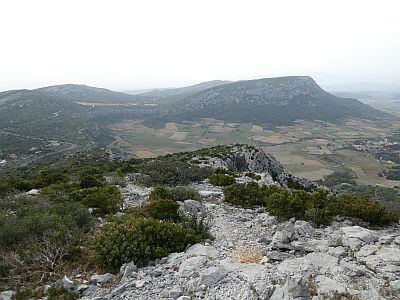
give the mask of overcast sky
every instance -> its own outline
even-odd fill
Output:
[[[0,0],[0,90],[37,87],[65,83],[77,83],[110,88],[119,90],[179,86],[215,79],[234,80],[268,77],[280,75],[313,75],[321,83],[333,83],[363,81],[400,81],[400,1],[376,0],[301,0],[284,1],[184,0],[139,0],[108,0]]]

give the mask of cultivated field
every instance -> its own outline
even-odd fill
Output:
[[[156,156],[174,152],[188,151],[216,145],[238,143],[246,143],[263,147],[283,164],[287,170],[295,175],[307,178],[311,180],[318,180],[344,167],[349,167],[357,174],[358,182],[364,184],[380,184],[393,187],[397,182],[382,179],[378,175],[386,166],[370,155],[351,150],[343,149],[344,144],[359,139],[369,139],[385,137],[389,133],[396,129],[400,126],[382,121],[377,122],[361,120],[348,120],[340,125],[323,122],[313,122],[299,121],[291,126],[268,127],[257,124],[248,124],[226,123],[222,120],[206,118],[198,122],[166,123],[164,128],[155,129],[144,126],[140,121],[122,121],[113,125],[109,128],[117,135],[117,139],[112,146],[122,149],[129,154],[144,158]]]

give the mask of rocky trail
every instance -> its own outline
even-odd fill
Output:
[[[293,220],[282,222],[260,209],[249,209],[237,208],[224,203],[221,189],[206,184],[192,185],[204,196],[202,202],[187,200],[181,204],[182,208],[207,213],[212,224],[211,230],[214,240],[201,244],[193,245],[181,253],[174,253],[153,263],[146,267],[138,268],[132,263],[122,266],[119,275],[94,275],[89,282],[75,287],[81,294],[83,299],[176,299],[180,300],[199,299],[298,299],[399,299],[400,291],[400,234],[398,225],[382,229],[371,230],[357,225],[351,221],[337,218],[330,226],[315,228],[305,221]],[[149,190],[130,183],[123,191],[126,199],[132,204],[145,202]]]

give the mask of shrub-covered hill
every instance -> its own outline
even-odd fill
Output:
[[[319,120],[334,122],[350,117],[373,119],[383,117],[388,115],[354,99],[337,97],[321,89],[312,78],[305,76],[293,76],[289,77],[269,78],[240,81],[221,85],[204,90],[179,101],[173,105],[162,120],[184,121],[191,121],[202,118],[214,118],[228,122],[264,124],[288,124],[298,119],[309,120]]]
[[[26,140],[26,147],[23,147],[23,143],[14,150],[26,151],[31,147],[46,144],[51,140],[62,142],[67,142],[82,145],[95,142],[98,146],[103,146],[109,143],[112,139],[108,132],[96,122],[87,117],[91,114],[92,107],[79,105],[79,104],[59,98],[49,96],[37,91],[20,90],[0,93],[0,139],[5,141],[0,144],[13,150],[12,145],[13,141],[6,140],[9,135],[14,139]]]
[[[358,243],[351,235],[358,227],[348,228],[342,234],[337,227],[355,224],[373,228],[385,233],[394,231],[394,223],[399,222],[399,214],[367,199],[348,196],[337,196],[299,179],[290,177],[274,159],[260,149],[243,145],[203,149],[198,151],[169,155],[153,159],[133,159],[124,161],[100,150],[83,152],[23,168],[2,172],[0,182],[0,292],[6,290],[18,299],[39,298],[46,293],[51,298],[73,299],[80,296],[92,297],[131,297],[123,292],[140,299],[153,299],[160,286],[170,289],[172,282],[181,281],[179,296],[191,293],[190,284],[183,268],[200,259],[197,269],[203,273],[204,295],[212,295],[212,286],[222,279],[226,274],[217,280],[204,279],[218,269],[222,261],[232,257],[240,263],[250,262],[260,264],[257,268],[264,268],[262,263],[304,258],[307,252],[328,252],[324,247],[329,230],[349,240],[348,251],[356,251]],[[202,247],[203,241],[219,249],[208,253],[215,259],[197,258],[182,263],[192,255],[182,253],[189,247]],[[95,275],[108,272],[116,274],[121,266],[123,280],[113,295],[107,288],[119,279],[113,274]],[[308,245],[300,236],[315,230],[321,233]],[[372,242],[376,242],[376,234],[361,227],[361,232]],[[253,239],[257,247],[242,244],[236,239],[239,234],[248,242]],[[234,289],[228,276],[226,296],[232,295]],[[168,272],[176,272],[171,283],[164,283]],[[301,229],[292,229],[295,219],[301,225]],[[376,284],[380,277],[375,274],[370,284]],[[271,293],[280,286],[280,281],[276,281]],[[285,272],[274,269],[279,278]],[[201,286],[195,276],[192,285]],[[273,238],[269,228],[275,223]],[[316,268],[311,275],[321,275]],[[387,241],[394,243],[396,236]],[[141,293],[140,286],[147,286]]]

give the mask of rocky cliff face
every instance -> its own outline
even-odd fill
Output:
[[[262,177],[267,177],[271,178],[270,183],[276,182],[283,187],[287,188],[295,185],[298,188],[303,188],[310,191],[318,186],[314,183],[304,178],[297,178],[286,172],[280,162],[264,151],[263,149],[246,145],[232,146],[228,155],[216,157],[209,157],[208,165],[215,168],[221,168],[239,172],[248,172],[257,173],[263,175]],[[261,182],[264,184],[269,182]]]

